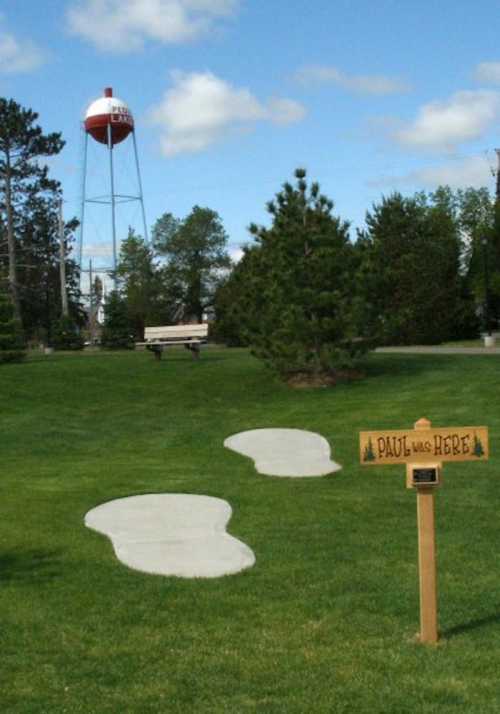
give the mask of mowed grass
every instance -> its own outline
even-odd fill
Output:
[[[156,363],[148,353],[54,355],[0,368],[0,711],[33,714],[130,712],[271,713],[499,713],[500,705],[500,357],[373,355],[366,361],[367,379],[331,389],[290,390],[244,350],[206,349],[197,363],[181,350]],[[149,576],[127,568],[115,558],[110,540],[84,527],[85,512],[101,503],[122,496],[154,492],[206,494],[227,499],[234,510],[228,530],[254,549],[257,565],[239,574],[217,579],[184,579]],[[491,456],[488,462],[448,464],[436,499],[440,640],[437,647],[418,645],[419,616],[415,493],[405,489],[404,466],[365,468],[358,464],[358,432],[365,429],[409,428],[424,415],[436,425],[489,425]],[[259,427],[295,427],[319,432],[331,442],[333,458],[344,466],[341,472],[319,479],[273,478],[257,474],[251,461],[222,447],[231,433]]]

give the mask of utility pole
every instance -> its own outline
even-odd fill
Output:
[[[59,200],[58,225],[60,245],[60,281],[62,310],[62,316],[66,318],[69,314],[66,279],[66,262],[64,232],[63,207],[62,197]]]
[[[496,202],[499,203],[500,201],[500,149],[496,148],[495,152],[497,156],[497,161],[496,182]]]
[[[93,290],[93,282],[92,261],[93,260],[89,259],[89,321],[89,325],[90,341],[91,345],[94,345],[94,340],[95,326],[94,321]]]
[[[485,335],[491,337],[491,329],[489,303],[490,303],[489,292],[489,277],[488,254],[488,238],[485,236],[481,239],[483,251],[484,281],[484,323]]]

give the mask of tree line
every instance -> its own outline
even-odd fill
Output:
[[[115,275],[116,288],[108,298],[102,341],[103,345],[109,347],[133,347],[135,341],[143,339],[145,327],[183,322],[201,322],[214,312],[215,293],[226,277],[232,265],[227,249],[228,237],[218,213],[210,209],[194,206],[191,212],[183,219],[176,218],[170,213],[163,214],[153,225],[151,245],[147,243],[130,228],[127,238],[122,242]]]
[[[357,358],[374,345],[436,344],[444,341],[477,337],[481,329],[488,331],[497,326],[500,315],[500,228],[497,205],[486,188],[454,191],[445,185],[430,193],[420,192],[409,198],[396,192],[383,198],[366,213],[366,228],[357,231],[356,241],[349,241],[349,224],[333,214],[333,202],[321,193],[317,182],[308,186],[304,169],[295,171],[295,185],[287,182],[267,207],[271,220],[271,227],[249,226],[255,241],[247,245],[242,258],[216,296],[216,337],[234,345],[247,345],[284,375],[296,373],[330,373],[355,366]]]
[[[317,182],[309,183],[304,169],[299,169],[267,205],[269,226],[249,225],[251,240],[244,246],[241,260],[233,265],[228,252],[228,237],[218,213],[196,205],[184,219],[165,212],[154,224],[150,244],[131,229],[122,243],[114,280],[116,288],[107,297],[102,342],[107,347],[128,347],[143,338],[144,326],[211,319],[211,337],[226,344],[248,346],[283,375],[296,373],[329,374],[351,368],[366,350],[381,344],[427,344],[473,337],[498,325],[500,314],[500,207],[486,188],[457,190],[444,186],[433,192],[404,196],[396,192],[384,197],[367,212],[365,226],[353,239],[349,222],[335,215],[333,201],[322,193]],[[57,211],[61,198],[61,185],[50,177],[40,158],[59,153],[65,144],[59,133],[45,134],[37,124],[38,114],[0,97],[0,351],[10,359],[20,358],[23,341],[36,339],[62,347],[82,347],[84,328],[93,315],[84,306],[79,286],[78,267],[72,257],[76,218],[61,226]],[[63,315],[59,271],[62,245],[66,272],[67,309]],[[97,279],[92,288],[97,302],[103,298],[103,284]]]

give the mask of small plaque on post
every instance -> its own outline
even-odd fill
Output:
[[[416,485],[420,484],[424,485],[430,485],[428,484],[436,485],[438,481],[438,472],[436,468],[430,467],[432,468],[414,468],[412,473],[413,479],[413,483]]]
[[[440,485],[442,463],[427,463],[415,463],[407,464],[407,472],[406,485],[408,489],[417,488],[436,487]]]

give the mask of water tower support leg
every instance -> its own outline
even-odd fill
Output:
[[[83,251],[84,221],[85,212],[86,192],[87,157],[88,147],[88,134],[84,129],[84,144],[83,153],[82,174],[81,195],[80,218],[80,222],[78,236],[77,260],[80,271],[80,286],[81,284],[82,257]]]
[[[116,227],[115,204],[114,175],[113,158],[113,147],[111,126],[109,123],[107,128],[108,138],[108,145],[110,161],[110,178],[111,200],[112,231],[113,251],[113,261],[114,283],[115,290],[117,286],[116,272],[117,262]]]
[[[142,184],[139,163],[137,145],[136,140],[135,131],[132,131],[132,134],[134,150],[136,166],[137,176],[139,191],[139,198],[141,206],[142,212],[143,225],[144,233],[144,240],[146,244],[149,244],[149,239],[147,227],[146,219],[143,196]]]

